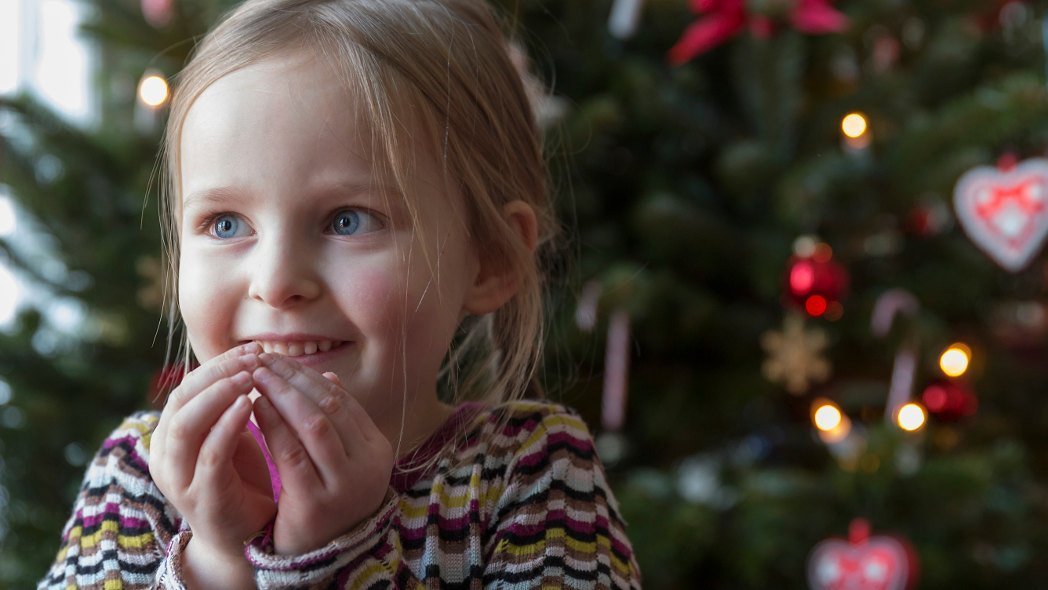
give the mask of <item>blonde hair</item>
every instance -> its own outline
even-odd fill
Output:
[[[407,207],[418,231],[418,211],[407,191],[412,145],[440,156],[445,176],[463,197],[460,210],[473,247],[491,264],[515,272],[519,291],[496,312],[464,320],[440,374],[440,390],[449,404],[472,399],[494,404],[526,396],[543,396],[536,376],[544,339],[542,257],[529,249],[502,213],[504,205],[516,200],[527,202],[537,214],[540,254],[552,241],[555,229],[537,121],[519,74],[508,57],[507,42],[485,0],[248,0],[229,13],[197,47],[190,62],[177,79],[162,151],[167,176],[161,210],[170,293],[177,293],[179,249],[177,218],[181,201],[180,152],[181,131],[191,107],[204,90],[223,76],[281,53],[306,50],[329,62],[341,77],[371,135],[376,172],[386,176]],[[180,325],[177,297],[168,301],[169,355],[176,341],[180,349],[173,353],[189,365],[189,340],[175,337]]]

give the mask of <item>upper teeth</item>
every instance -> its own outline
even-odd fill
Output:
[[[322,341],[303,341],[289,342],[267,341],[258,341],[264,352],[273,353],[294,357],[313,354],[319,351],[324,352],[328,351],[342,344],[341,341],[320,340]]]

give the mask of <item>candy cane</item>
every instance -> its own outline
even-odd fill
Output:
[[[917,355],[917,342],[915,337],[909,337],[899,350],[895,357],[885,412],[886,421],[893,422],[896,411],[911,398],[915,374]],[[887,336],[896,317],[902,314],[915,317],[920,307],[916,297],[902,289],[892,289],[882,294],[875,303],[871,321],[871,330],[874,335],[882,338]]]
[[[625,419],[630,352],[629,348],[630,336],[630,316],[625,310],[619,309],[612,313],[608,328],[602,407],[602,425],[606,431],[617,431],[623,426]]]

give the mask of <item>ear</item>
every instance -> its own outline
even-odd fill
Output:
[[[464,310],[473,315],[484,315],[498,309],[516,294],[520,286],[520,276],[502,260],[480,253],[479,269],[469,290],[464,305]],[[538,237],[537,219],[534,209],[524,201],[516,200],[506,204],[501,212],[513,234],[513,238],[519,240],[532,254],[537,247]]]

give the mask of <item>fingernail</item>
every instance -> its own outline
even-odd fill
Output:
[[[245,371],[241,371],[232,377],[232,379],[235,384],[243,387],[249,384],[251,380],[251,377],[249,373]]]
[[[238,357],[238,362],[243,365],[247,365],[253,367],[257,366],[259,362],[257,355],[253,354],[246,354]]]
[[[243,352],[253,353],[257,353],[261,351],[261,348],[258,342],[253,341],[249,343],[242,346]]]

